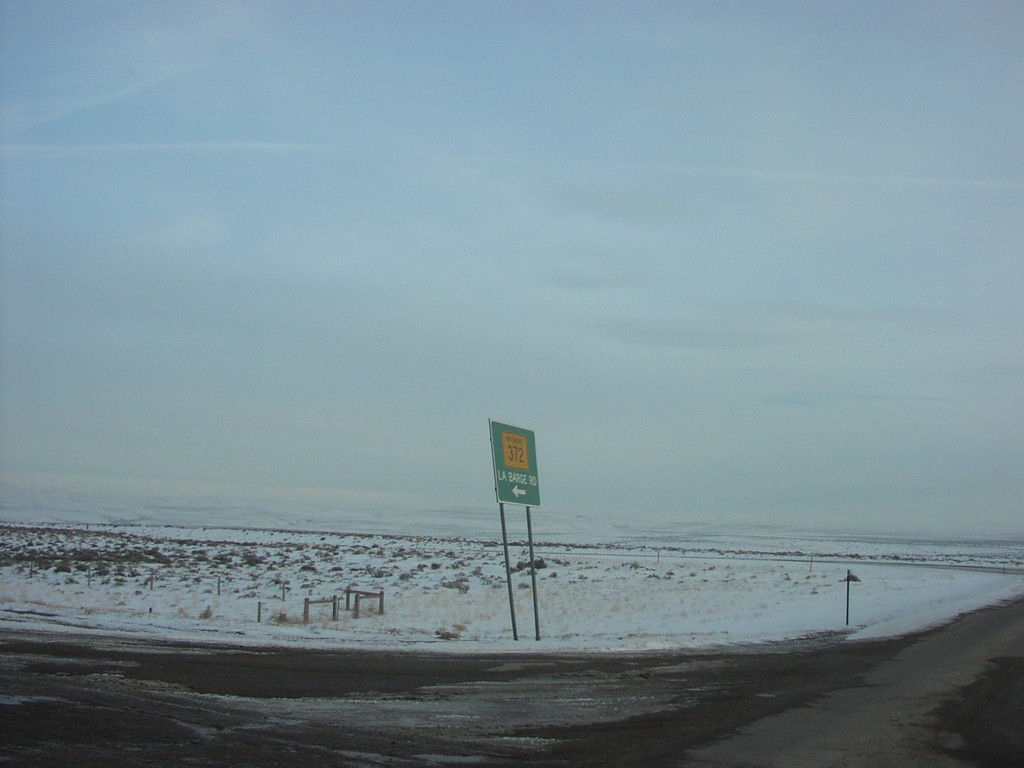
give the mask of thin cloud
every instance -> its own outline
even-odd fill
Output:
[[[661,322],[621,319],[602,321],[598,327],[598,333],[607,339],[625,344],[691,350],[745,350],[790,343],[791,340],[771,330],[731,323],[713,323],[703,322],[689,324],[681,320]]]
[[[799,407],[809,406],[814,407],[849,405],[853,404],[879,402],[911,402],[934,403],[950,403],[954,402],[953,398],[945,397],[897,394],[882,394],[844,391],[792,391],[774,395],[764,398],[762,402],[768,405]]]
[[[864,175],[768,168],[658,164],[645,164],[626,163],[615,165],[621,170],[642,170],[652,172],[743,178],[755,180],[794,183],[819,183],[880,186],[970,188],[1024,191],[1024,181],[1013,180],[893,175]]]
[[[161,72],[142,77],[133,82],[109,91],[62,98],[54,98],[24,105],[11,105],[0,110],[0,123],[7,131],[14,132],[33,126],[41,125],[65,119],[76,114],[125,100],[152,89],[181,75],[189,73],[192,69],[183,67],[178,69]]]
[[[225,42],[245,36],[265,21],[264,9],[254,3],[195,3],[168,13],[158,5],[124,9],[97,9],[98,19],[115,22],[101,27],[106,32],[90,36],[88,41],[52,57],[55,70],[47,79],[49,86],[41,88],[42,96],[26,103],[12,103],[0,107],[0,129],[8,133],[15,133],[28,128],[65,120],[70,117],[136,97],[178,79],[204,71],[215,63]]]
[[[591,170],[610,169],[668,174],[699,175],[794,183],[805,183],[903,187],[943,187],[952,188],[1024,191],[1024,181],[1019,180],[895,175],[864,175],[768,168],[713,166],[643,163],[590,163],[585,166]],[[552,164],[548,158],[529,158],[505,156],[476,155],[445,155],[446,160],[451,163],[524,167],[539,166],[550,168]]]
[[[832,183],[861,185],[937,187],[1024,190],[1024,181],[985,179],[966,179],[917,176],[867,176],[785,170],[687,167],[678,170],[685,173],[729,176],[772,181]]]
[[[889,343],[910,337],[918,338],[940,332],[944,326],[941,315],[925,312],[846,311],[796,302],[763,305],[737,306],[733,312],[702,313],[658,318],[603,318],[593,322],[590,327],[594,333],[609,340],[630,345],[697,351],[733,351],[797,345],[830,346],[837,344],[866,344]]]
[[[70,144],[0,144],[0,153],[15,156],[71,157],[92,157],[115,154],[222,153],[226,152],[243,153],[268,153],[323,152],[331,151],[336,148],[329,145],[292,142],[243,141],[200,141],[194,142],[138,143]]]
[[[159,248],[169,251],[210,247],[219,243],[229,234],[228,228],[220,221],[210,216],[195,216],[182,218],[162,228],[137,236],[129,241],[136,245],[148,248]]]

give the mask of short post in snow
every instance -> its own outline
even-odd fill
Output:
[[[845,579],[847,585],[846,594],[846,626],[849,626],[850,600],[850,582],[858,582],[861,580],[848,569],[846,578]]]

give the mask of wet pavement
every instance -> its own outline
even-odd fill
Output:
[[[319,766],[501,765],[686,766],[829,766],[926,765],[1022,765],[1024,716],[1024,602],[978,612],[946,627],[914,637],[858,643],[825,636],[777,645],[701,652],[610,654],[473,654],[336,651],[175,645],[131,640],[24,633],[0,635],[0,760],[6,765],[130,766],[167,765],[291,766],[311,762]]]

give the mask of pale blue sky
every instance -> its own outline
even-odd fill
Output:
[[[0,469],[9,491],[30,486],[189,497],[316,499],[331,508],[494,510],[487,418],[536,431],[544,515],[591,514],[638,521],[716,520],[1020,530],[1024,527],[1024,4],[1013,2],[478,3],[474,2],[0,2]]]

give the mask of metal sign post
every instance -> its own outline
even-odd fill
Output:
[[[507,531],[504,504],[500,503],[499,508],[501,523],[508,593],[510,608],[513,639],[517,641],[518,637],[515,608],[514,602],[511,571]]]
[[[539,620],[538,599],[535,559],[532,529],[531,513],[531,509],[528,505],[526,508],[526,517],[527,521],[531,578],[535,624],[535,638],[538,642],[541,638]]]
[[[507,531],[504,507],[506,503],[526,506],[536,640],[540,641],[540,631],[534,548],[532,529],[531,506],[540,506],[539,484],[536,454],[535,437],[532,431],[489,420],[489,429],[491,444],[496,498],[499,504],[512,628],[514,640],[518,640]]]

